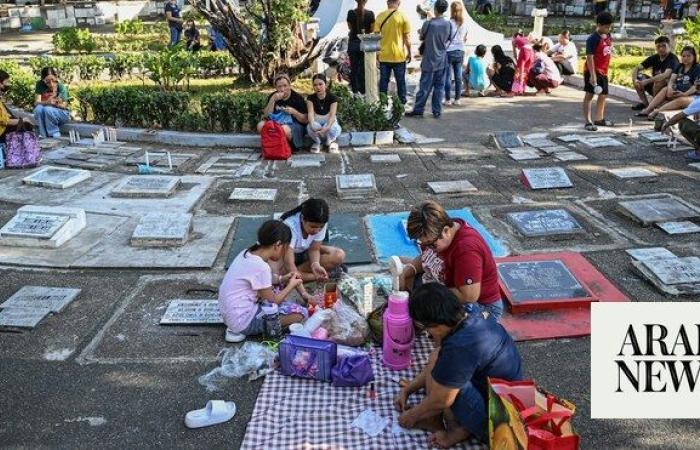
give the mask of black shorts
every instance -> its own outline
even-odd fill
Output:
[[[608,77],[603,75],[597,74],[597,84],[602,88],[602,92],[597,95],[608,95]],[[590,75],[588,72],[584,72],[584,91],[588,93],[595,94],[594,87],[590,82]]]
[[[650,96],[654,96],[654,83],[650,83],[645,86],[644,87],[645,92],[649,94]],[[651,77],[645,74],[640,74],[641,81],[642,80],[647,80]]]
[[[306,250],[300,253],[295,253],[295,264],[297,267],[309,260],[308,251],[309,250]]]

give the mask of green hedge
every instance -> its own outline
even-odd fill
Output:
[[[259,92],[248,92],[237,94],[233,94],[225,93],[204,94],[201,99],[201,109],[203,113],[208,119],[208,129],[212,131],[235,132],[240,132],[246,129],[251,130],[255,130],[258,122],[261,118],[263,110],[266,104],[267,94]]]
[[[30,72],[20,67],[18,63],[12,61],[0,59],[0,69],[6,71],[10,76],[10,85],[7,94],[7,99],[14,105],[30,111],[33,108],[36,79]]]

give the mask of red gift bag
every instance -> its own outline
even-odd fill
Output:
[[[490,449],[495,450],[579,450],[580,437],[575,433],[571,424],[571,420],[575,412],[575,405],[564,399],[560,399],[536,386],[533,381],[521,381],[511,382],[489,377],[489,431]]]

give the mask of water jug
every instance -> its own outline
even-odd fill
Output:
[[[402,370],[408,368],[411,362],[411,350],[413,346],[414,338],[414,332],[413,323],[408,312],[408,300],[409,296],[407,292],[394,291],[388,298],[388,305],[383,316],[383,363],[391,370]]]

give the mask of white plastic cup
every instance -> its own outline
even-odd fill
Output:
[[[311,337],[311,335],[301,323],[294,323],[289,326],[290,334],[298,336],[307,337]]]
[[[323,325],[323,323],[331,319],[331,311],[327,309],[319,310],[305,322],[304,327],[305,329],[310,335],[314,333],[317,329]]]

